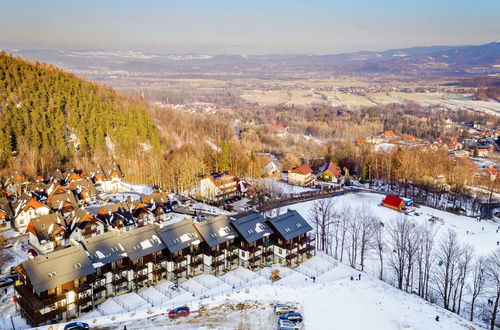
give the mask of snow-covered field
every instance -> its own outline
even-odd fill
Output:
[[[179,329],[274,329],[278,318],[272,314],[272,304],[277,303],[288,303],[297,307],[304,316],[303,329],[396,330],[407,329],[419,330],[436,329],[473,329],[473,324],[454,314],[427,302],[414,295],[403,292],[366,274],[362,274],[361,280],[350,280],[351,276],[357,278],[359,273],[350,267],[340,264],[326,256],[319,255],[305,262],[311,268],[320,267],[325,272],[319,272],[315,281],[296,270],[281,268],[282,280],[271,284],[268,280],[259,285],[234,290],[214,297],[204,298],[188,303],[192,311],[191,316],[177,321],[168,319],[165,314],[169,308],[152,308],[145,304],[146,308],[129,311],[124,310],[115,300],[129,300],[135,293],[112,298],[102,305],[99,310],[117,311],[115,315],[109,312],[107,316],[92,315],[93,319],[88,316],[81,318],[93,327],[105,327],[115,329],[123,329],[124,324],[129,329],[149,328],[158,329],[165,327]],[[219,280],[208,275],[200,278],[217,284]],[[54,326],[51,329],[63,329],[63,324]],[[258,278],[265,279],[261,275],[248,271]],[[440,318],[439,323],[434,319],[437,314]],[[236,272],[243,276],[246,271]]]
[[[465,216],[459,216],[448,212],[442,211],[425,206],[421,206],[408,216],[418,223],[427,223],[432,216],[443,219],[443,223],[437,221],[433,226],[438,227],[438,233],[445,233],[448,229],[452,229],[456,231],[459,239],[463,244],[469,244],[474,247],[476,253],[480,255],[486,255],[491,253],[497,246],[497,241],[500,241],[500,231],[497,232],[499,225],[491,221],[478,221],[473,218]],[[386,224],[402,214],[401,213],[380,205],[385,195],[373,193],[355,193],[331,198],[334,200],[336,209],[340,210],[347,205],[354,208],[369,206],[379,218]],[[289,209],[297,210],[304,218],[310,221],[312,218],[311,210],[315,201],[309,201],[288,206]],[[418,217],[415,213],[419,213]]]

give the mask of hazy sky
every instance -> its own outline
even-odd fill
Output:
[[[228,53],[316,53],[320,54],[364,50],[379,50],[420,45],[457,45],[480,44],[500,39],[500,0],[300,0],[231,0],[190,0],[176,1],[144,0],[140,1],[124,0],[31,0],[0,0],[0,48],[41,49],[80,49],[89,48],[122,49],[169,52]]]

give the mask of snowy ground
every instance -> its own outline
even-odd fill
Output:
[[[470,217],[454,215],[454,214],[424,206],[420,206],[409,216],[415,221],[422,224],[427,222],[433,216],[443,219],[443,223],[437,222],[432,226],[438,227],[438,235],[445,233],[448,229],[452,229],[457,232],[459,240],[464,244],[469,244],[473,246],[477,254],[482,255],[490,254],[497,246],[497,241],[500,241],[500,235],[497,231],[499,224],[491,221],[479,221]],[[371,208],[374,212],[386,225],[395,218],[403,214],[380,205],[385,195],[373,193],[355,193],[331,198],[334,200],[336,209],[341,210],[345,206],[349,206],[355,208],[366,206]],[[306,220],[311,220],[312,216],[310,211],[315,201],[309,201],[288,206],[287,208],[297,210]],[[415,213],[419,213],[418,217]]]
[[[361,280],[350,280],[351,276],[357,278],[358,272],[347,266],[338,263],[327,256],[320,254],[304,263],[304,267],[317,270],[316,283],[296,269],[280,268],[282,280],[272,283],[264,277],[268,270],[264,269],[256,273],[240,268],[219,278],[204,274],[197,279],[191,279],[191,285],[195,286],[194,281],[206,286],[221,285],[221,279],[230,277],[241,278],[248,276],[263,279],[261,284],[232,290],[219,295],[185,302],[191,307],[191,315],[177,320],[169,320],[166,314],[170,307],[154,308],[133,293],[110,299],[100,307],[99,311],[106,310],[108,315],[102,316],[97,313],[89,314],[81,318],[93,327],[116,329],[122,329],[125,324],[129,330],[143,328],[158,329],[167,327],[177,329],[275,329],[277,318],[271,310],[274,303],[287,303],[296,307],[304,316],[303,329],[395,330],[408,329],[418,330],[437,329],[474,329],[472,324],[456,315],[425,301],[414,295],[403,292],[366,274],[362,274]],[[141,301],[142,307],[135,310],[126,311],[116,300],[126,301],[131,299]],[[151,295],[151,288],[138,294],[143,297]],[[62,325],[52,326],[52,329],[63,329]],[[433,320],[437,314],[441,317],[439,322]],[[170,283],[163,283],[162,287],[169,287]],[[160,290],[154,295],[161,295]]]
[[[93,327],[123,328],[124,323],[131,329],[148,327],[155,328],[169,327],[187,329],[217,328],[221,329],[248,328],[270,329],[275,327],[276,318],[271,314],[271,305],[276,302],[288,302],[296,304],[303,310],[305,319],[304,328],[309,329],[396,329],[471,329],[472,324],[459,317],[425,301],[416,296],[398,290],[383,282],[377,280],[370,275],[378,273],[375,268],[368,267],[368,274],[362,274],[362,281],[350,281],[351,276],[357,277],[358,272],[338,262],[331,257],[320,254],[294,269],[277,266],[261,269],[255,272],[244,268],[238,268],[221,276],[201,275],[183,283],[179,290],[171,290],[172,282],[165,282],[138,293],[132,293],[109,299],[96,310],[81,317]],[[411,217],[415,222],[424,223],[434,216],[444,220],[433,225],[439,228],[438,235],[450,228],[456,231],[461,242],[471,244],[479,255],[487,255],[497,246],[496,242],[500,239],[496,223],[476,220],[470,217],[458,216],[421,205]],[[385,195],[372,193],[358,193],[334,197],[336,208],[341,209],[346,205],[353,207],[368,206],[386,223],[402,214],[379,205]],[[187,303],[193,310],[192,316],[181,321],[169,321],[164,314],[168,309]],[[0,306],[0,328],[11,328],[9,315],[14,312],[10,290]],[[311,219],[310,210],[315,201],[290,205],[289,209],[295,209],[307,219]],[[270,282],[270,272],[276,268],[280,270],[280,281]],[[237,306],[239,302],[248,302],[249,308],[230,308],[231,303]],[[15,328],[22,328],[23,320],[14,316]],[[197,314],[198,307],[203,305],[201,315]],[[433,318],[439,314],[441,319],[438,323]],[[243,323],[233,323],[234,318]],[[311,281],[314,275],[316,282]]]

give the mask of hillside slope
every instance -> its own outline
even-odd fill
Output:
[[[106,143],[113,146],[116,151],[129,151],[138,143],[149,143],[153,148],[159,145],[158,133],[154,122],[148,114],[146,105],[142,101],[117,94],[111,89],[84,80],[50,65],[29,62],[19,58],[15,58],[4,52],[0,52],[0,163],[5,167],[13,153],[30,151],[49,153],[56,159],[64,162],[77,154],[91,156],[95,151],[106,151]]]

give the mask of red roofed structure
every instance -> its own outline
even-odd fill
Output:
[[[405,209],[406,205],[403,199],[400,198],[396,196],[390,195],[386,195],[382,203],[383,206],[396,210],[400,211],[404,209]]]

